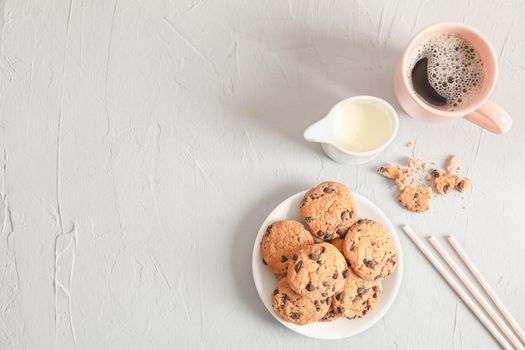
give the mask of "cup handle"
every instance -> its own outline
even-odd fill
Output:
[[[497,134],[505,134],[511,128],[512,124],[512,119],[508,114],[503,108],[492,101],[488,100],[478,109],[466,115],[464,118],[473,123],[485,129]]]

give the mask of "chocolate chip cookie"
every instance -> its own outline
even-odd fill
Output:
[[[361,278],[352,272],[346,280],[342,291],[333,296],[332,308],[336,315],[353,319],[362,317],[375,308],[382,296],[382,285],[380,281],[368,281]]]
[[[282,275],[286,274],[288,263],[294,253],[303,247],[314,243],[313,237],[304,227],[302,223],[292,220],[283,220],[275,222],[268,226],[266,231],[262,238],[260,248],[260,253],[263,260],[274,273],[278,275]]]
[[[336,238],[332,240],[329,242],[333,245],[343,254],[343,250],[344,238]]]
[[[398,257],[396,248],[381,224],[369,219],[361,219],[348,230],[343,246],[343,252],[355,273],[360,277],[367,280],[378,280],[386,277],[394,271],[397,263]]]
[[[326,300],[331,298],[325,298],[322,303],[317,300],[312,300],[298,294],[291,289],[286,278],[281,278],[273,292],[272,299],[272,307],[274,311],[279,317],[285,321],[300,325],[305,325],[319,320],[328,312],[331,302]]]
[[[311,233],[315,236],[326,241],[330,240],[337,237],[344,237],[349,227],[356,221],[357,213],[355,204],[351,193],[344,185],[334,182],[323,182],[306,193],[300,205],[300,214],[305,221]]]
[[[333,303],[332,303],[328,311],[319,321],[320,322],[331,322],[336,320],[340,318],[341,316],[341,314],[336,313],[336,311],[334,309]],[[332,300],[333,296],[329,299]]]
[[[294,254],[289,262],[287,277],[290,286],[295,292],[312,300],[320,300],[332,296],[342,288],[345,280],[349,274],[344,256],[332,245],[326,242],[307,246]]]

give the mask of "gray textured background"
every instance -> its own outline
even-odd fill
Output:
[[[332,1],[274,0],[188,1],[2,0],[1,4],[0,91],[0,242],[0,349],[177,349],[222,348],[315,349],[327,346],[361,349],[453,349],[496,348],[495,342],[403,235],[406,267],[402,289],[390,312],[374,328],[352,339],[326,343],[295,335],[275,321],[260,302],[252,281],[250,259],[255,234],[271,208],[290,195],[327,179],[339,181],[376,202],[396,224],[409,223],[422,234],[455,234],[520,322],[525,325],[524,201],[525,120],[522,116],[525,77],[524,8],[523,1]],[[364,166],[343,166],[326,159],[318,146],[302,141],[302,129],[323,116],[336,101],[355,94],[371,94],[387,99],[399,110],[392,88],[393,68],[402,49],[414,32],[436,21],[463,21],[480,29],[495,46],[501,74],[493,97],[515,118],[512,131],[501,138],[465,122],[437,126],[418,123],[400,112],[400,131],[396,141],[376,160]],[[398,161],[407,155],[406,142],[417,139],[416,156],[440,163],[453,152],[474,182],[462,200],[459,194],[434,200],[432,212],[416,215],[399,208],[388,182],[373,173],[376,166],[386,161]]]

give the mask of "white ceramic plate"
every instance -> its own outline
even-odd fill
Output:
[[[399,257],[396,271],[383,281],[383,296],[378,306],[370,313],[360,319],[350,320],[344,318],[331,322],[324,323],[318,322],[303,326],[297,325],[283,321],[274,313],[271,303],[271,296],[277,282],[277,278],[262,262],[259,250],[262,237],[268,225],[277,220],[294,219],[300,221],[299,206],[301,200],[306,191],[303,191],[292,196],[285,200],[274,209],[262,224],[255,241],[253,250],[252,265],[254,281],[261,300],[271,314],[280,322],[289,329],[305,336],[321,339],[338,339],[350,337],[365,331],[381,319],[386,313],[397,296],[401,284],[403,269],[403,255],[399,239],[396,230],[388,218],[376,205],[366,198],[354,192],[353,194],[358,210],[359,217],[372,219],[382,224],[386,229],[397,248]]]

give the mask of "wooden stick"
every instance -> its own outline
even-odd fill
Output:
[[[508,350],[512,350],[512,347],[485,315],[476,303],[472,299],[453,278],[452,276],[438,260],[430,250],[425,246],[421,240],[409,226],[405,225],[403,228],[405,232],[409,237],[446,281],[450,286],[470,309],[478,319],[493,336],[503,349]]]
[[[473,283],[466,275],[461,268],[452,258],[439,242],[433,237],[431,236],[427,238],[435,249],[456,275],[463,283],[467,289],[481,306],[486,313],[487,313],[497,326],[510,341],[516,349],[525,350],[510,328],[505,323],[503,319],[498,315],[494,309]]]
[[[486,293],[492,300],[498,309],[518,336],[523,344],[525,345],[525,333],[517,322],[491,287],[490,285],[482,275],[467,254],[454,237],[450,236],[449,235],[448,240],[451,245],[472,274],[477,280],[483,289]]]

